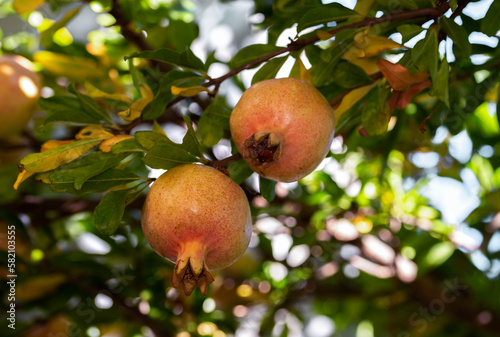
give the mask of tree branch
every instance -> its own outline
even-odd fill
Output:
[[[367,26],[373,26],[381,23],[402,20],[410,20],[422,18],[427,18],[429,19],[436,18],[442,15],[450,8],[447,2],[436,8],[426,8],[405,12],[397,11],[391,12],[384,16],[377,18],[368,18],[358,22],[333,29],[327,32],[333,36],[346,29],[359,28]],[[242,65],[217,78],[212,79],[201,85],[205,87],[215,86],[213,91],[217,91],[222,82],[238,74],[244,70],[252,68],[277,56],[302,49],[308,45],[318,42],[321,39],[317,36],[312,36],[308,38],[298,39],[291,42],[285,47]],[[185,99],[186,97],[179,96],[167,105],[168,108]],[[139,121],[131,123],[134,125],[129,130],[141,122]],[[112,0],[116,2],[119,0]],[[467,0],[463,2],[469,2]],[[120,17],[119,11],[118,16]]]
[[[225,158],[221,160],[213,160],[208,163],[208,165],[214,167],[218,168],[222,167],[226,167],[233,162],[234,162],[242,158],[242,155],[239,153],[237,153],[229,157]]]
[[[448,3],[445,3],[436,8],[425,8],[412,11],[404,12],[397,11],[388,13],[387,15],[377,18],[368,18],[362,21],[340,27],[339,27],[327,32],[333,36],[346,29],[359,28],[369,26],[373,26],[381,23],[402,20],[410,20],[425,17],[429,19],[436,18],[442,15],[450,8]],[[204,87],[207,87],[215,85],[216,90],[224,80],[234,76],[242,71],[256,66],[277,56],[290,52],[299,50],[320,40],[319,36],[313,36],[308,38],[300,39],[291,42],[285,47],[281,49],[263,56],[231,71],[226,74],[211,80],[203,84]]]

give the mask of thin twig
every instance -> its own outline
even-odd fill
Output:
[[[370,26],[386,22],[390,22],[400,20],[409,20],[423,17],[434,18],[443,15],[449,8],[449,3],[445,3],[438,8],[426,8],[413,11],[403,12],[398,11],[389,13],[387,15],[377,18],[368,18],[364,20],[328,31],[330,35],[334,36],[341,31],[348,29]],[[230,71],[226,74],[202,84],[207,87],[214,85],[217,87],[225,80],[234,76],[244,70],[252,68],[277,56],[290,52],[299,50],[320,40],[319,36],[313,36],[308,38],[300,39],[293,41],[283,48],[263,56],[244,65]]]
[[[242,158],[242,155],[239,153],[237,153],[229,157],[225,158],[221,160],[213,160],[208,163],[209,166],[216,167],[226,167],[233,162],[234,162]]]

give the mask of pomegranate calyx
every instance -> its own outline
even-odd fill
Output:
[[[245,140],[244,147],[243,156],[255,166],[261,166],[264,168],[268,168],[281,157],[281,143],[279,138],[272,132],[257,132]]]
[[[181,254],[178,257],[174,270],[173,284],[176,289],[181,284],[183,288],[185,295],[188,296],[192,293],[197,284],[203,295],[206,295],[209,284],[213,282],[213,279],[204,260],[205,255],[205,251],[202,244],[196,241],[185,243]]]
[[[179,267],[183,264],[177,263],[174,270],[175,274],[174,276],[173,285],[177,288],[181,284],[185,295],[188,296],[192,293],[197,284],[203,295],[206,295],[208,287],[214,280],[207,267],[204,262],[201,273],[196,273],[191,265],[190,258],[187,262],[180,270]]]

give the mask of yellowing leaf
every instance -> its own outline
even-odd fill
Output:
[[[299,73],[300,79],[312,85],[312,77],[310,72],[305,66],[299,56],[297,59],[297,60],[299,63]]]
[[[45,3],[45,0],[14,0],[12,4],[13,7],[18,14],[23,14],[32,11],[36,9]]]
[[[101,90],[97,88],[90,83],[89,82],[85,82],[85,87],[88,95],[95,98],[106,98],[118,100],[129,103],[131,103],[134,101],[124,94],[120,93],[108,93]]]
[[[404,46],[390,39],[381,36],[373,35],[368,35],[363,32],[359,32],[354,38],[354,45],[359,49],[359,53],[357,56],[360,58],[364,58],[374,56],[379,54],[384,51],[400,48],[404,48]]]
[[[485,95],[485,101],[494,102],[498,102],[500,98],[500,83],[497,82],[492,86],[489,88]]]
[[[153,129],[152,131],[160,133],[166,136],[166,134],[164,130],[162,128],[155,119],[153,125]]]
[[[345,52],[342,58],[363,69],[366,73],[370,75],[375,73],[379,71],[378,67],[377,67],[375,58],[361,58],[357,56],[361,53],[361,50],[353,45]]]
[[[77,135],[74,137],[78,140],[91,139],[105,139],[109,138],[113,136],[113,134],[107,131],[101,126],[96,125],[92,125],[86,127],[79,131]]]
[[[74,141],[75,140],[50,140],[42,144],[40,153],[41,152],[45,152],[51,149],[53,149],[61,146],[66,145]],[[14,189],[17,190],[20,184],[34,174],[34,172],[29,172],[27,171],[23,168],[21,172],[19,173],[17,178],[13,186]]]
[[[207,92],[210,90],[205,87],[201,86],[184,87],[186,88],[171,86],[171,91],[173,95],[180,95],[184,97],[191,97],[196,95],[202,92]]]
[[[101,77],[105,75],[105,73],[103,69],[95,60],[88,58],[73,56],[46,51],[40,51],[33,55],[35,61],[41,64],[46,69],[56,75],[63,76],[73,79],[80,79]]]
[[[335,35],[332,34],[325,31],[319,30],[316,33],[320,40],[329,40],[329,39],[334,37]]]
[[[66,145],[74,141],[75,140],[50,140],[42,144],[40,153],[41,152],[45,152],[54,148],[60,147],[61,146]]]
[[[123,120],[127,121],[131,121],[135,120],[141,116],[142,112],[149,102],[146,98],[142,98],[132,103],[132,104],[128,110],[123,110],[125,111],[118,112],[118,114]]]
[[[367,16],[375,0],[358,0],[355,7],[354,6],[354,11],[355,11],[365,17]]]
[[[30,278],[25,282],[17,285],[16,294],[16,299],[22,301],[28,301],[40,298],[45,296],[49,293],[53,292],[62,284],[66,281],[66,277],[61,274],[52,274],[48,275],[43,275],[35,276]]]
[[[133,121],[140,117],[144,109],[148,104],[148,103],[152,101],[154,97],[154,94],[150,88],[147,84],[141,84],[140,89],[141,94],[142,98],[138,100],[131,104],[130,109],[119,112],[118,114],[123,120],[128,121]]]
[[[18,174],[18,176],[13,186],[14,189],[17,190],[20,184],[34,174],[33,172],[29,172],[24,169]]]
[[[342,115],[353,106],[357,102],[367,95],[370,90],[374,87],[376,83],[355,89],[348,93],[342,100],[339,106],[335,111],[335,120],[339,120]]]
[[[154,96],[154,94],[150,87],[146,84],[142,84],[140,87],[140,91],[142,98],[146,99],[149,102],[153,100]]]
[[[116,144],[123,140],[133,138],[132,136],[125,134],[118,134],[120,135],[115,135],[105,140],[100,144],[99,149],[100,151],[105,152],[110,152],[112,147]]]
[[[74,160],[92,149],[102,142],[102,139],[86,139],[72,142],[69,144],[54,148],[42,153],[33,153],[28,155],[22,159],[20,164],[28,171],[33,172],[44,172],[49,171]]]
[[[377,65],[380,70],[391,86],[395,90],[402,91],[414,84],[419,83],[423,81],[429,77],[429,74],[421,71],[415,74],[411,74],[410,70],[399,64],[394,64],[383,58],[377,59]]]

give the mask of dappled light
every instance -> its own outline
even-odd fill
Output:
[[[33,98],[33,97],[37,97],[39,95],[39,91],[33,80],[25,76],[21,76],[19,79],[19,86],[24,94],[28,97]]]

